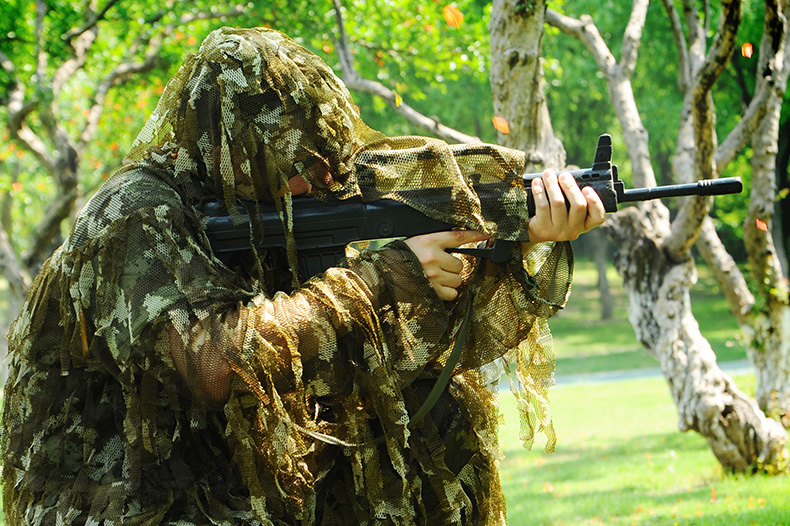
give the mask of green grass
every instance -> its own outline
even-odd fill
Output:
[[[712,526],[733,525],[790,526],[789,483],[786,476],[735,476],[724,473],[702,435],[678,432],[677,413],[663,378],[654,378],[556,387],[549,392],[559,440],[555,454],[545,454],[541,443],[528,452],[518,442],[518,421],[513,396],[503,392],[500,405],[505,418],[500,441],[505,457],[501,467],[502,484],[507,497],[509,525],[679,525]],[[557,375],[650,368],[658,365],[635,338],[627,313],[628,301],[619,276],[610,268],[608,276],[615,303],[613,319],[600,321],[599,295],[596,288],[597,274],[591,262],[577,261],[569,306],[550,320],[557,360]],[[721,363],[747,358],[738,325],[730,314],[726,300],[707,266],[698,266],[699,280],[691,291],[693,313]],[[747,392],[754,391],[753,377],[738,377],[738,387]]]
[[[628,300],[620,278],[611,266],[607,275],[614,301],[614,312],[611,320],[600,320],[600,296],[596,287],[597,273],[591,261],[577,260],[574,275],[572,293],[567,307],[549,321],[554,339],[558,375],[657,367],[658,362],[648,354],[636,339],[627,314]],[[707,338],[716,354],[719,362],[746,359],[746,349],[741,340],[741,332],[730,312],[724,295],[707,267],[701,264],[698,268],[699,279],[691,291],[692,308],[703,335]]]
[[[508,517],[510,525],[693,525],[697,526],[748,525],[772,526],[790,525],[790,507],[787,501],[789,482],[785,476],[760,476],[746,477],[724,474],[701,435],[693,433],[681,434],[676,427],[676,412],[663,379],[655,378],[555,388],[550,392],[558,438],[556,454],[545,454],[540,443],[528,452],[518,442],[518,420],[513,396],[502,393],[501,408],[506,420],[501,430],[501,442],[505,458],[501,466],[501,478],[508,504]],[[738,378],[739,385],[749,388],[750,378]]]

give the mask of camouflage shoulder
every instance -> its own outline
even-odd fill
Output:
[[[69,241],[66,246],[70,250],[82,245],[89,239],[101,236],[103,231],[115,221],[128,216],[138,210],[163,206],[177,208],[184,207],[182,197],[159,174],[143,167],[137,167],[116,173],[101,186],[77,216]]]

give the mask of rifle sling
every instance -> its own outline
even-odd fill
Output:
[[[444,391],[452,376],[456,365],[459,360],[464,347],[470,321],[471,317],[471,309],[473,302],[473,293],[470,291],[468,295],[465,316],[459,331],[458,336],[455,342],[451,353],[448,359],[428,396],[422,405],[410,420],[408,428],[413,429],[415,425],[421,421],[434,406]]]

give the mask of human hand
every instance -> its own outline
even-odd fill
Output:
[[[463,268],[463,263],[459,258],[445,251],[446,248],[454,248],[467,243],[477,242],[487,240],[490,236],[481,232],[472,230],[456,230],[420,235],[409,238],[404,241],[416,256],[430,282],[440,299],[447,301],[455,299],[462,281],[460,274]]]
[[[605,218],[605,209],[597,193],[590,186],[580,189],[571,173],[563,172],[557,176],[553,170],[545,170],[541,177],[532,180],[531,191],[535,206],[535,215],[529,219],[528,228],[530,243],[545,241],[563,241],[574,240],[581,234],[603,223]]]

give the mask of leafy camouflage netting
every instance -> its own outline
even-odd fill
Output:
[[[545,396],[554,366],[545,319],[564,303],[569,288],[571,255],[566,243],[539,245],[525,259],[502,265],[465,259],[465,282],[456,301],[440,301],[413,255],[402,241],[357,256],[299,286],[293,251],[262,250],[241,258],[230,268],[214,256],[203,230],[205,219],[194,205],[217,197],[233,211],[238,197],[252,203],[276,202],[290,231],[288,178],[300,172],[317,188],[316,197],[398,198],[436,218],[513,240],[526,238],[525,194],[519,179],[524,158],[517,152],[493,146],[449,146],[440,141],[416,137],[387,138],[363,125],[346,89],[322,61],[276,31],[223,29],[214,32],[174,76],[120,171],[107,182],[80,213],[71,235],[45,264],[9,334],[12,356],[10,377],[5,389],[3,478],[7,524],[400,524],[505,523],[505,504],[499,487],[496,394],[487,387],[486,366],[504,357],[523,413],[524,440],[530,445],[535,431],[543,429],[551,449],[555,440]],[[451,383],[428,416],[412,429],[406,426],[434,384],[456,338],[470,297],[474,297],[466,347]],[[474,188],[482,181],[501,185],[500,198],[481,204]],[[436,189],[454,198],[436,204]]]

